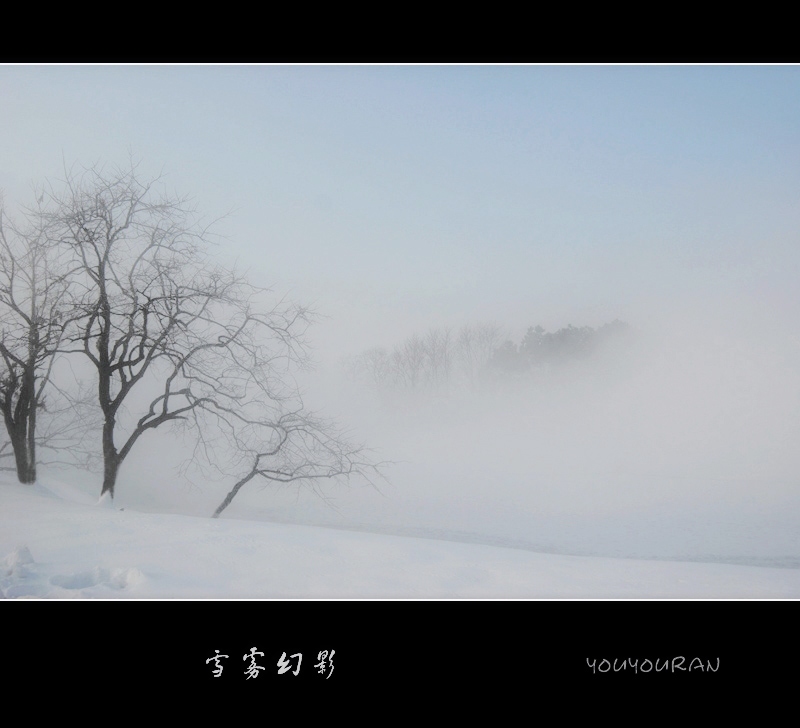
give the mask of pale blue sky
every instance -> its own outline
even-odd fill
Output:
[[[518,338],[526,325],[598,324],[614,318],[646,321],[651,311],[681,298],[754,298],[778,312],[797,312],[800,260],[800,66],[8,66],[0,66],[0,183],[9,209],[29,198],[29,184],[61,174],[62,162],[125,161],[129,147],[148,172],[166,171],[175,190],[192,195],[210,218],[234,210],[217,228],[230,239],[221,254],[240,263],[256,280],[315,304],[329,319],[318,327],[321,345],[347,349],[392,342],[426,325],[496,319]]]

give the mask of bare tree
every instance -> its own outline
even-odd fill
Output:
[[[245,485],[256,477],[271,483],[288,483],[302,481],[322,497],[314,484],[319,480],[358,475],[371,482],[369,474],[381,475],[377,465],[371,461],[363,447],[350,444],[334,424],[323,420],[301,409],[294,411],[287,411],[280,414],[265,412],[266,416],[255,421],[239,417],[237,422],[229,420],[225,423],[232,426],[231,435],[237,445],[229,451],[245,466],[246,473],[234,485],[213,514],[214,519],[220,515]]]
[[[349,371],[350,377],[371,380],[379,388],[383,387],[416,391],[426,386],[435,392],[447,386],[460,375],[471,385],[475,384],[478,376],[486,369],[502,339],[502,329],[496,324],[463,325],[456,337],[450,327],[431,328],[423,337],[415,333],[394,347],[390,353],[381,348],[371,349],[352,359]]]
[[[391,363],[388,352],[382,347],[374,347],[346,361],[348,377],[355,381],[365,380],[376,389],[380,390],[390,384],[392,378]]]
[[[449,383],[452,367],[453,351],[452,330],[448,327],[443,328],[431,328],[425,336],[424,343],[426,354],[428,378],[430,383],[434,388],[443,386]]]
[[[424,339],[419,334],[415,334],[405,340],[401,348],[395,350],[393,358],[398,377],[412,390],[418,388],[422,381],[426,362],[426,349]]]
[[[37,480],[37,445],[58,449],[60,445],[66,445],[64,421],[59,426],[51,419],[44,431],[38,427],[38,413],[45,408],[45,391],[50,389],[49,402],[55,401],[56,395],[51,384],[53,367],[68,317],[67,284],[69,270],[52,239],[51,229],[40,207],[25,211],[25,223],[20,227],[9,219],[0,204],[0,366],[0,408],[9,440],[0,449],[0,459],[13,455],[19,482],[30,484]],[[55,415],[58,407],[51,407],[50,415]]]
[[[72,279],[77,311],[75,323],[67,335],[69,353],[84,353],[97,373],[97,400],[103,416],[101,437],[104,471],[101,493],[113,497],[120,467],[144,433],[169,424],[191,429],[196,438],[195,455],[212,463],[220,457],[220,441],[239,450],[232,456],[237,466],[251,468],[228,497],[255,475],[281,480],[327,477],[354,472],[347,457],[358,452],[318,425],[302,408],[291,371],[305,361],[303,338],[310,316],[305,308],[283,301],[265,309],[265,293],[229,270],[211,263],[205,252],[209,235],[185,200],[159,193],[159,180],[141,181],[133,164],[129,169],[68,171],[63,190],[48,189],[52,225],[58,226],[60,244],[69,251],[79,273]],[[318,457],[314,442],[341,456],[342,462]]]
[[[496,350],[500,345],[503,338],[503,329],[495,323],[481,323],[476,325],[465,325],[460,328],[454,347],[455,351],[454,355],[461,371],[470,385],[475,386],[481,376],[486,370]]]
[[[455,345],[456,356],[462,370],[470,385],[474,385],[479,365],[476,337],[476,333],[474,327],[470,325],[465,325],[460,328]]]

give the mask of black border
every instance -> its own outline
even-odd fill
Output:
[[[143,601],[20,600],[5,603],[4,625],[16,635],[9,655],[22,682],[38,674],[48,686],[79,692],[85,689],[137,691],[160,685],[202,703],[211,697],[261,701],[269,694],[291,695],[312,701],[391,693],[464,703],[519,683],[534,686],[543,699],[553,699],[564,686],[605,693],[621,690],[631,693],[663,691],[678,695],[691,690],[706,696],[724,695],[736,686],[779,685],[794,673],[793,629],[798,609],[793,601],[336,601]],[[244,658],[254,646],[264,654],[257,663],[265,668],[255,680],[246,678]],[[299,674],[278,674],[277,659],[302,653]],[[321,674],[314,668],[321,650],[334,651],[333,671]],[[229,656],[218,679],[207,661],[217,651]]]
[[[0,63],[241,63],[331,64],[336,63],[393,64],[510,63],[601,64],[798,63],[800,52],[791,20],[778,14],[692,12],[681,7],[637,9],[551,5],[523,11],[508,7],[444,9],[436,13],[412,6],[380,9],[380,13],[340,8],[264,8],[257,12],[246,6],[181,8],[172,14],[166,6],[153,13],[144,8],[92,18],[72,7],[49,9],[44,18],[36,7],[16,18],[14,27],[25,30],[9,34],[0,51]]]

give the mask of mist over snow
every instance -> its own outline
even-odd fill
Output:
[[[356,508],[363,523],[396,528],[398,532],[436,532],[442,537],[508,544],[548,552],[798,565],[798,544],[793,525],[800,514],[797,488],[800,382],[797,377],[800,343],[791,324],[751,299],[669,310],[648,319],[623,346],[574,365],[437,392],[378,392],[362,383],[345,382],[327,405],[348,413],[344,420],[362,424],[358,434],[396,463],[387,469],[392,483],[382,487],[384,494],[336,492],[342,515],[335,515],[309,500],[305,507],[317,523],[347,523]]]
[[[780,322],[735,325],[708,313],[698,321],[661,318],[655,335],[636,329],[630,337],[579,362],[507,378],[496,374],[471,385],[454,380],[447,388],[415,391],[380,390],[348,377],[346,367],[322,365],[302,378],[308,402],[339,418],[352,437],[368,441],[384,464],[385,481],[326,485],[323,500],[304,487],[249,484],[217,521],[209,518],[233,479],[187,478],[181,469],[186,453],[178,438],[151,437],[122,474],[115,501],[97,504],[98,477],[75,469],[47,468],[34,488],[4,479],[0,555],[5,559],[0,589],[9,598],[800,598],[800,500],[797,493],[797,342]]]

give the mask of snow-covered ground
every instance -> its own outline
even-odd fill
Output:
[[[365,397],[364,390],[331,385],[322,378],[310,389],[327,394],[310,404],[337,418],[385,464],[386,481],[323,484],[321,499],[307,488],[251,481],[217,520],[210,517],[238,476],[179,475],[187,453],[169,430],[141,439],[121,470],[115,501],[98,504],[100,481],[98,474],[42,467],[36,486],[21,486],[10,472],[0,479],[0,594],[8,598],[248,599],[491,598],[495,599],[632,598],[800,598],[800,450],[799,340],[772,335],[766,340],[784,342],[780,357],[765,344],[742,344],[737,335],[708,344],[704,329],[686,341],[675,337],[649,355],[628,356],[615,366],[603,360],[585,368],[493,389],[425,393],[420,397]]]
[[[457,534],[428,532],[429,537],[285,523],[232,517],[216,519],[172,513],[143,512],[107,502],[99,504],[89,490],[47,478],[34,486],[22,486],[6,475],[0,486],[0,593],[7,598],[105,599],[440,598],[800,598],[800,569],[771,566],[542,553],[527,547],[459,542]],[[789,535],[774,533],[776,543]]]

